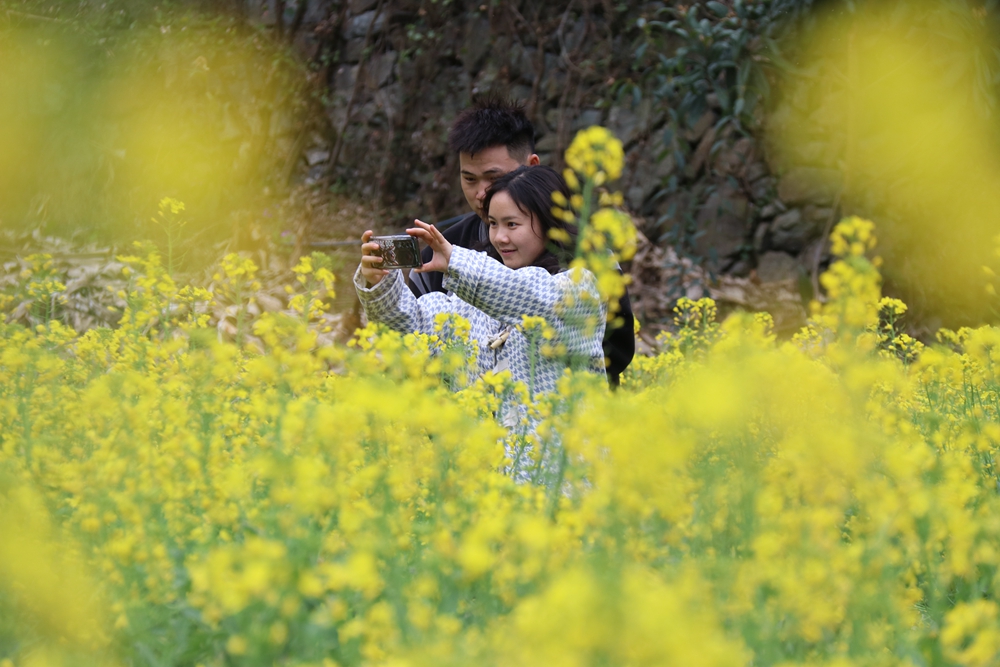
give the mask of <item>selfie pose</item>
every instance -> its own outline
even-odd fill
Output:
[[[448,144],[457,156],[460,169],[459,183],[470,210],[466,214],[440,222],[438,227],[447,241],[456,246],[477,249],[488,243],[488,232],[483,204],[487,190],[495,180],[519,167],[540,165],[540,158],[535,152],[534,129],[521,104],[495,96],[483,96],[474,101],[473,105],[457,116],[449,132]],[[616,319],[619,327],[607,322],[603,344],[608,382],[613,386],[618,386],[620,375],[632,360],[635,350],[632,313],[628,295],[624,294],[619,300]],[[442,272],[432,271],[410,272],[409,288],[417,297],[433,292],[447,293]],[[430,262],[432,249],[428,247],[423,250],[423,261]]]
[[[522,167],[495,180],[483,202],[483,212],[488,222],[488,241],[476,250],[451,244],[436,228],[418,220],[407,233],[426,242],[434,255],[414,272],[440,271],[444,276],[444,286],[448,293],[432,292],[416,298],[406,285],[400,270],[383,270],[378,244],[371,241],[372,231],[364,232],[361,263],[354,280],[362,304],[370,321],[382,322],[401,332],[432,333],[437,313],[455,313],[467,319],[478,348],[478,372],[510,370],[514,380],[526,383],[533,393],[552,391],[565,368],[578,359],[590,372],[606,375],[602,344],[606,313],[591,272],[581,269],[579,275],[565,270],[575,247],[575,228],[553,216],[551,193],[558,191],[568,198],[571,194],[561,176],[550,167]],[[531,350],[528,338],[518,328],[524,316],[543,316],[556,333],[557,342],[565,345],[566,355],[548,357]],[[550,240],[553,228],[563,241]]]

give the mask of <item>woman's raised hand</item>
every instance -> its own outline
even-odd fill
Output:
[[[408,234],[422,240],[430,246],[434,253],[431,261],[426,263],[420,268],[412,270],[419,273],[431,271],[447,272],[452,251],[452,244],[448,242],[437,228],[419,220],[414,220],[415,227],[405,230]]]
[[[383,263],[382,257],[374,254],[379,250],[379,244],[369,241],[373,235],[373,230],[368,230],[363,233],[362,242],[361,272],[369,285],[374,285],[380,282],[384,276],[388,275],[389,271],[377,267]]]

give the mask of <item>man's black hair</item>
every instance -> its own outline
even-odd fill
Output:
[[[496,95],[487,95],[474,100],[472,106],[459,114],[453,123],[449,135],[449,145],[452,151],[474,155],[486,149],[501,145],[506,147],[511,157],[519,161],[525,160],[534,150],[534,127],[527,117],[523,105]]]

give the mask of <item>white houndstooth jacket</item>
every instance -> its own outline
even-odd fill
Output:
[[[359,267],[354,277],[356,289],[369,320],[383,323],[400,332],[433,333],[435,315],[442,313],[454,313],[468,319],[471,329],[470,337],[478,346],[478,374],[507,364],[514,380],[524,382],[533,394],[553,391],[568,362],[566,357],[548,357],[530,349],[532,343],[518,327],[524,315],[544,317],[557,334],[554,342],[563,343],[570,356],[586,360],[589,369],[603,376],[605,371],[602,343],[607,309],[601,302],[593,274],[585,270],[577,283],[569,272],[553,274],[540,267],[509,268],[485,254],[454,245],[443,285],[450,294],[435,292],[416,298],[406,286],[401,271],[395,270],[369,289]],[[506,343],[498,350],[491,349],[488,341],[508,327],[512,329]],[[588,327],[583,324],[588,315],[597,323]],[[599,313],[591,312],[599,302]]]

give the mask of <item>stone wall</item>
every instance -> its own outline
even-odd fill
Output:
[[[667,151],[677,140],[667,129],[668,109],[648,95],[639,100],[613,98],[615,78],[629,73],[640,36],[636,19],[652,16],[663,3],[652,2],[622,10],[605,1],[554,2],[539,8],[529,3],[426,2],[399,0],[311,0],[302,8],[294,1],[250,0],[247,14],[275,28],[275,7],[284,4],[283,31],[297,23],[294,46],[317,70],[325,92],[325,121],[304,145],[300,181],[333,185],[361,195],[386,213],[385,227],[400,227],[415,216],[437,221],[464,212],[456,158],[446,149],[447,130],[453,118],[478,92],[497,91],[525,101],[538,132],[537,149],[543,162],[560,168],[562,154],[576,130],[596,123],[609,127],[624,141],[628,164],[619,185],[645,233],[654,245],[675,244],[685,261],[694,261],[704,273],[704,289],[721,274],[747,279],[750,286],[761,284],[808,297],[819,269],[827,260],[823,239],[835,215],[836,175],[794,166],[776,175],[758,139],[717,129],[718,107],[687,124],[682,138],[694,151],[681,167]],[[639,311],[649,320],[663,319],[673,299],[660,300]],[[699,294],[689,285],[661,285],[673,297]],[[673,194],[663,188],[673,178]]]

